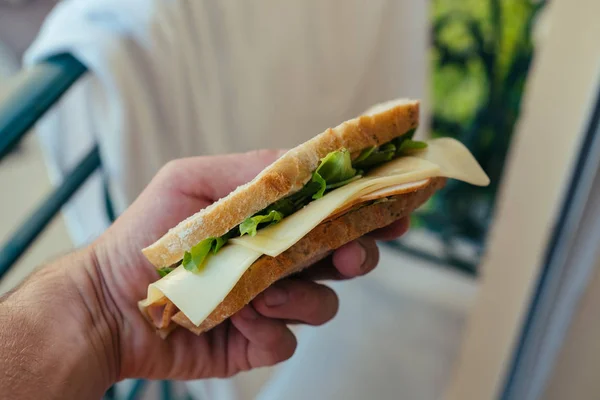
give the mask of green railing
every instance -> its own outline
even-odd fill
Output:
[[[29,69],[23,71],[12,79],[6,92],[0,100],[0,168],[2,161],[19,143],[31,129],[38,119],[43,116],[78,79],[86,72],[86,68],[72,55],[62,54],[51,58]],[[56,187],[6,242],[0,250],[0,279],[6,274],[47,226],[61,209],[91,175],[102,166],[98,148],[96,145],[68,175],[61,184]],[[147,386],[147,382],[143,380],[135,380],[132,388],[125,398],[133,400],[139,398]],[[172,389],[170,382],[164,380],[161,384],[162,399],[171,400]],[[104,397],[110,399],[116,399],[115,388],[111,387]],[[109,197],[107,196],[107,212],[109,216],[113,215]]]
[[[51,58],[45,62],[23,71],[11,80],[8,88],[0,102],[0,161],[14,149],[37,121],[85,72],[86,68],[74,57],[63,54]],[[28,220],[24,222],[0,250],[0,278],[7,272],[46,227],[60,209],[86,180],[100,165],[98,150],[94,149],[73,171],[69,177],[49,195]]]

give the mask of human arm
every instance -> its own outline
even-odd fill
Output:
[[[335,315],[339,304],[335,292],[311,278],[345,279],[365,274],[376,266],[378,255],[373,237],[366,237],[345,246],[301,276],[282,280],[257,297],[250,305],[221,325],[198,337],[185,330],[177,330],[165,341],[156,336],[141,316],[136,303],[145,296],[147,285],[158,277],[139,250],[153,241],[175,223],[222,197],[237,186],[251,179],[278,156],[277,152],[257,152],[248,154],[184,159],[167,164],[134,203],[102,237],[86,248],[56,260],[33,275],[19,288],[0,302],[0,359],[2,363],[1,392],[49,397],[74,398],[99,398],[110,384],[125,378],[141,377],[151,379],[195,379],[230,376],[240,371],[277,363],[291,357],[296,345],[295,338],[287,326],[288,320],[314,325],[325,323]],[[407,229],[405,220],[373,234],[381,238],[396,237]]]

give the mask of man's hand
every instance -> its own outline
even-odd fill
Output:
[[[166,165],[128,210],[91,246],[77,257],[80,262],[60,271],[61,281],[68,281],[66,292],[78,299],[62,298],[58,292],[49,306],[54,309],[66,308],[63,314],[78,315],[79,331],[93,333],[91,350],[94,360],[98,360],[97,374],[102,376],[107,385],[124,378],[139,377],[154,379],[194,379],[230,376],[240,371],[274,364],[290,357],[295,350],[296,339],[286,324],[290,320],[312,325],[322,324],[333,318],[338,308],[338,296],[329,288],[312,279],[346,279],[366,274],[377,265],[378,253],[374,239],[392,239],[404,233],[409,226],[406,219],[338,249],[332,256],[307,270],[298,277],[281,280],[261,294],[249,305],[225,322],[199,337],[183,329],[175,330],[166,341],[158,337],[139,312],[137,302],[145,297],[148,284],[158,279],[155,269],[143,256],[140,250],[153,242],[178,222],[226,195],[238,186],[249,181],[279,156],[282,152],[263,151],[252,153],[176,160]]]

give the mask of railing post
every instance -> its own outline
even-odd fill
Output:
[[[70,54],[59,54],[39,64],[23,70],[13,78],[7,90],[0,98],[0,160],[10,152],[30,129],[41,117],[71,86],[75,81],[85,73],[86,67]]]

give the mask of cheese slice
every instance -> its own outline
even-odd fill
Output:
[[[415,153],[408,157],[402,157],[387,163],[383,166],[372,171],[366,176],[343,187],[336,189],[276,224],[260,230],[255,237],[246,236],[233,239],[216,254],[209,257],[201,273],[192,273],[180,266],[163,278],[149,285],[147,298],[138,304],[143,309],[158,303],[166,297],[197,326],[220,304],[250,266],[263,254],[275,257],[291,247],[310,231],[337,211],[362,200],[388,196],[392,193],[421,186],[431,177],[448,177],[483,186],[489,184],[489,179],[469,151],[458,141],[446,138],[429,141],[427,149]]]
[[[411,157],[402,157],[387,163],[383,166],[374,170],[365,177],[332,192],[322,198],[312,202],[302,209],[287,217],[277,224],[261,229],[255,237],[248,236],[232,239],[233,243],[255,250],[273,257],[277,256],[292,246],[334,212],[342,207],[358,198],[389,187],[415,182],[428,178],[437,177],[445,177],[459,179],[475,185],[485,185],[489,184],[489,179],[466,147],[454,139],[444,138],[430,141],[425,151],[415,152]]]
[[[312,226],[319,223],[345,204],[365,191],[380,193],[382,198],[390,194],[384,189],[380,189],[386,182],[396,180],[393,176],[374,178],[365,178],[358,181],[360,185],[352,183],[334,191],[320,199],[309,204],[303,211],[309,207],[310,218],[289,231],[290,235],[273,239],[266,235],[266,247],[244,245],[245,241],[238,243],[238,239],[233,239],[216,254],[208,257],[204,267],[200,273],[193,273],[180,266],[161,279],[149,285],[147,296],[139,305],[143,309],[158,303],[166,297],[197,326],[216,308],[231,290],[247,269],[263,254],[269,254],[269,248],[275,248],[280,252],[290,247],[303,237],[305,231],[310,231]],[[426,171],[435,170],[436,166],[426,161],[417,160],[413,165],[419,164]],[[400,188],[410,190],[414,183],[399,185],[389,188],[396,191]],[[263,237],[265,229],[261,229],[254,238]],[[416,181],[417,187],[422,186],[426,181]],[[275,246],[278,239],[284,246]]]
[[[460,142],[451,138],[440,138],[428,141],[428,147],[423,151],[414,154],[414,156],[434,163],[439,166],[444,177],[459,180],[477,186],[489,186],[490,180],[477,161],[466,147]],[[379,169],[386,169],[387,164]]]
[[[421,188],[425,186],[429,183],[430,179],[425,179],[419,181],[408,183],[401,184],[388,187],[372,192],[357,199],[357,203],[381,199],[382,198],[389,197],[414,191]],[[352,205],[349,203],[344,204],[344,208]]]
[[[244,273],[263,253],[242,246],[226,245],[216,254],[209,257],[200,273],[193,273],[180,266],[161,279],[149,285],[146,300],[139,303],[142,308],[148,307],[166,297],[196,325],[200,324],[221,302],[232,289]]]
[[[424,180],[387,187],[362,196],[350,202],[347,202],[330,214],[325,221],[335,218],[351,209],[355,206],[362,203],[372,201],[416,191],[428,185],[431,179],[424,179]]]
[[[331,192],[322,198],[313,201],[303,208],[274,225],[261,229],[256,236],[245,236],[230,240],[235,244],[256,250],[273,257],[277,256],[292,246],[329,216],[345,204],[370,193],[387,187],[421,180],[431,177],[441,175],[438,166],[428,161],[410,157],[403,157],[401,161],[399,168],[404,170],[404,164],[410,164],[411,168],[403,173],[372,177],[365,177]]]

